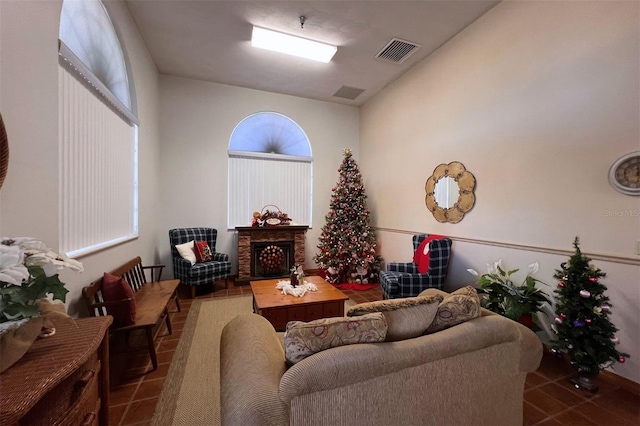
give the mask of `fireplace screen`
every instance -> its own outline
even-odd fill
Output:
[[[289,271],[293,264],[293,242],[268,242],[266,243],[251,243],[252,248],[251,253],[252,262],[251,263],[251,275],[255,277],[284,277],[289,275]]]

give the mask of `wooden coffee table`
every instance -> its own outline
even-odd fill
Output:
[[[292,295],[285,295],[276,287],[276,283],[287,278],[271,280],[250,281],[250,285],[253,293],[253,305],[254,311],[269,320],[277,331],[284,331],[286,326],[287,322],[296,320],[301,321],[309,321],[317,319],[344,315],[344,301],[348,299],[346,295],[319,276],[305,277],[305,281],[314,283],[319,290],[307,292],[303,297],[296,297]]]

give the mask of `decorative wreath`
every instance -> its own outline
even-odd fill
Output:
[[[285,259],[285,255],[284,251],[280,247],[273,245],[269,245],[260,252],[259,257],[259,261],[261,266],[265,272],[275,272],[279,271],[284,263]]]

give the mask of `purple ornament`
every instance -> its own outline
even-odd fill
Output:
[[[566,269],[566,262],[562,262],[560,265],[562,269]]]
[[[576,327],[582,327],[586,324],[581,320],[577,319],[573,321],[573,325]]]
[[[585,290],[581,290],[580,292],[580,296],[584,298],[588,298],[592,295],[591,294],[589,291]]]
[[[589,281],[594,282],[592,283],[596,283],[598,280],[598,278],[596,277],[589,277]]]
[[[563,354],[559,352],[557,352],[556,355],[556,357],[561,359],[562,357],[563,359]]]
[[[606,312],[610,311],[610,306],[606,304],[603,304],[601,307],[601,309],[604,311],[608,311]]]

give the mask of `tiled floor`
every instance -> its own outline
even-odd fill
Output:
[[[573,370],[561,360],[545,353],[540,369],[527,376],[524,398],[524,425],[640,425],[640,393],[637,386],[632,392],[617,385],[604,376],[599,377],[600,392],[593,394],[573,388],[568,379],[573,375]],[[171,313],[173,329],[172,335],[165,335],[162,330],[156,341],[159,366],[158,370],[145,374],[150,367],[150,361],[144,343],[140,351],[111,357],[111,373],[112,391],[110,395],[110,425],[149,425],[150,421],[191,305],[191,301],[185,293],[181,300],[182,313]],[[226,297],[230,295],[251,294],[250,286],[224,288],[222,284],[217,284],[214,292],[204,293],[196,298]],[[356,304],[382,299],[380,287],[367,291],[344,291]],[[112,354],[119,353],[115,348],[122,342],[112,342]]]

